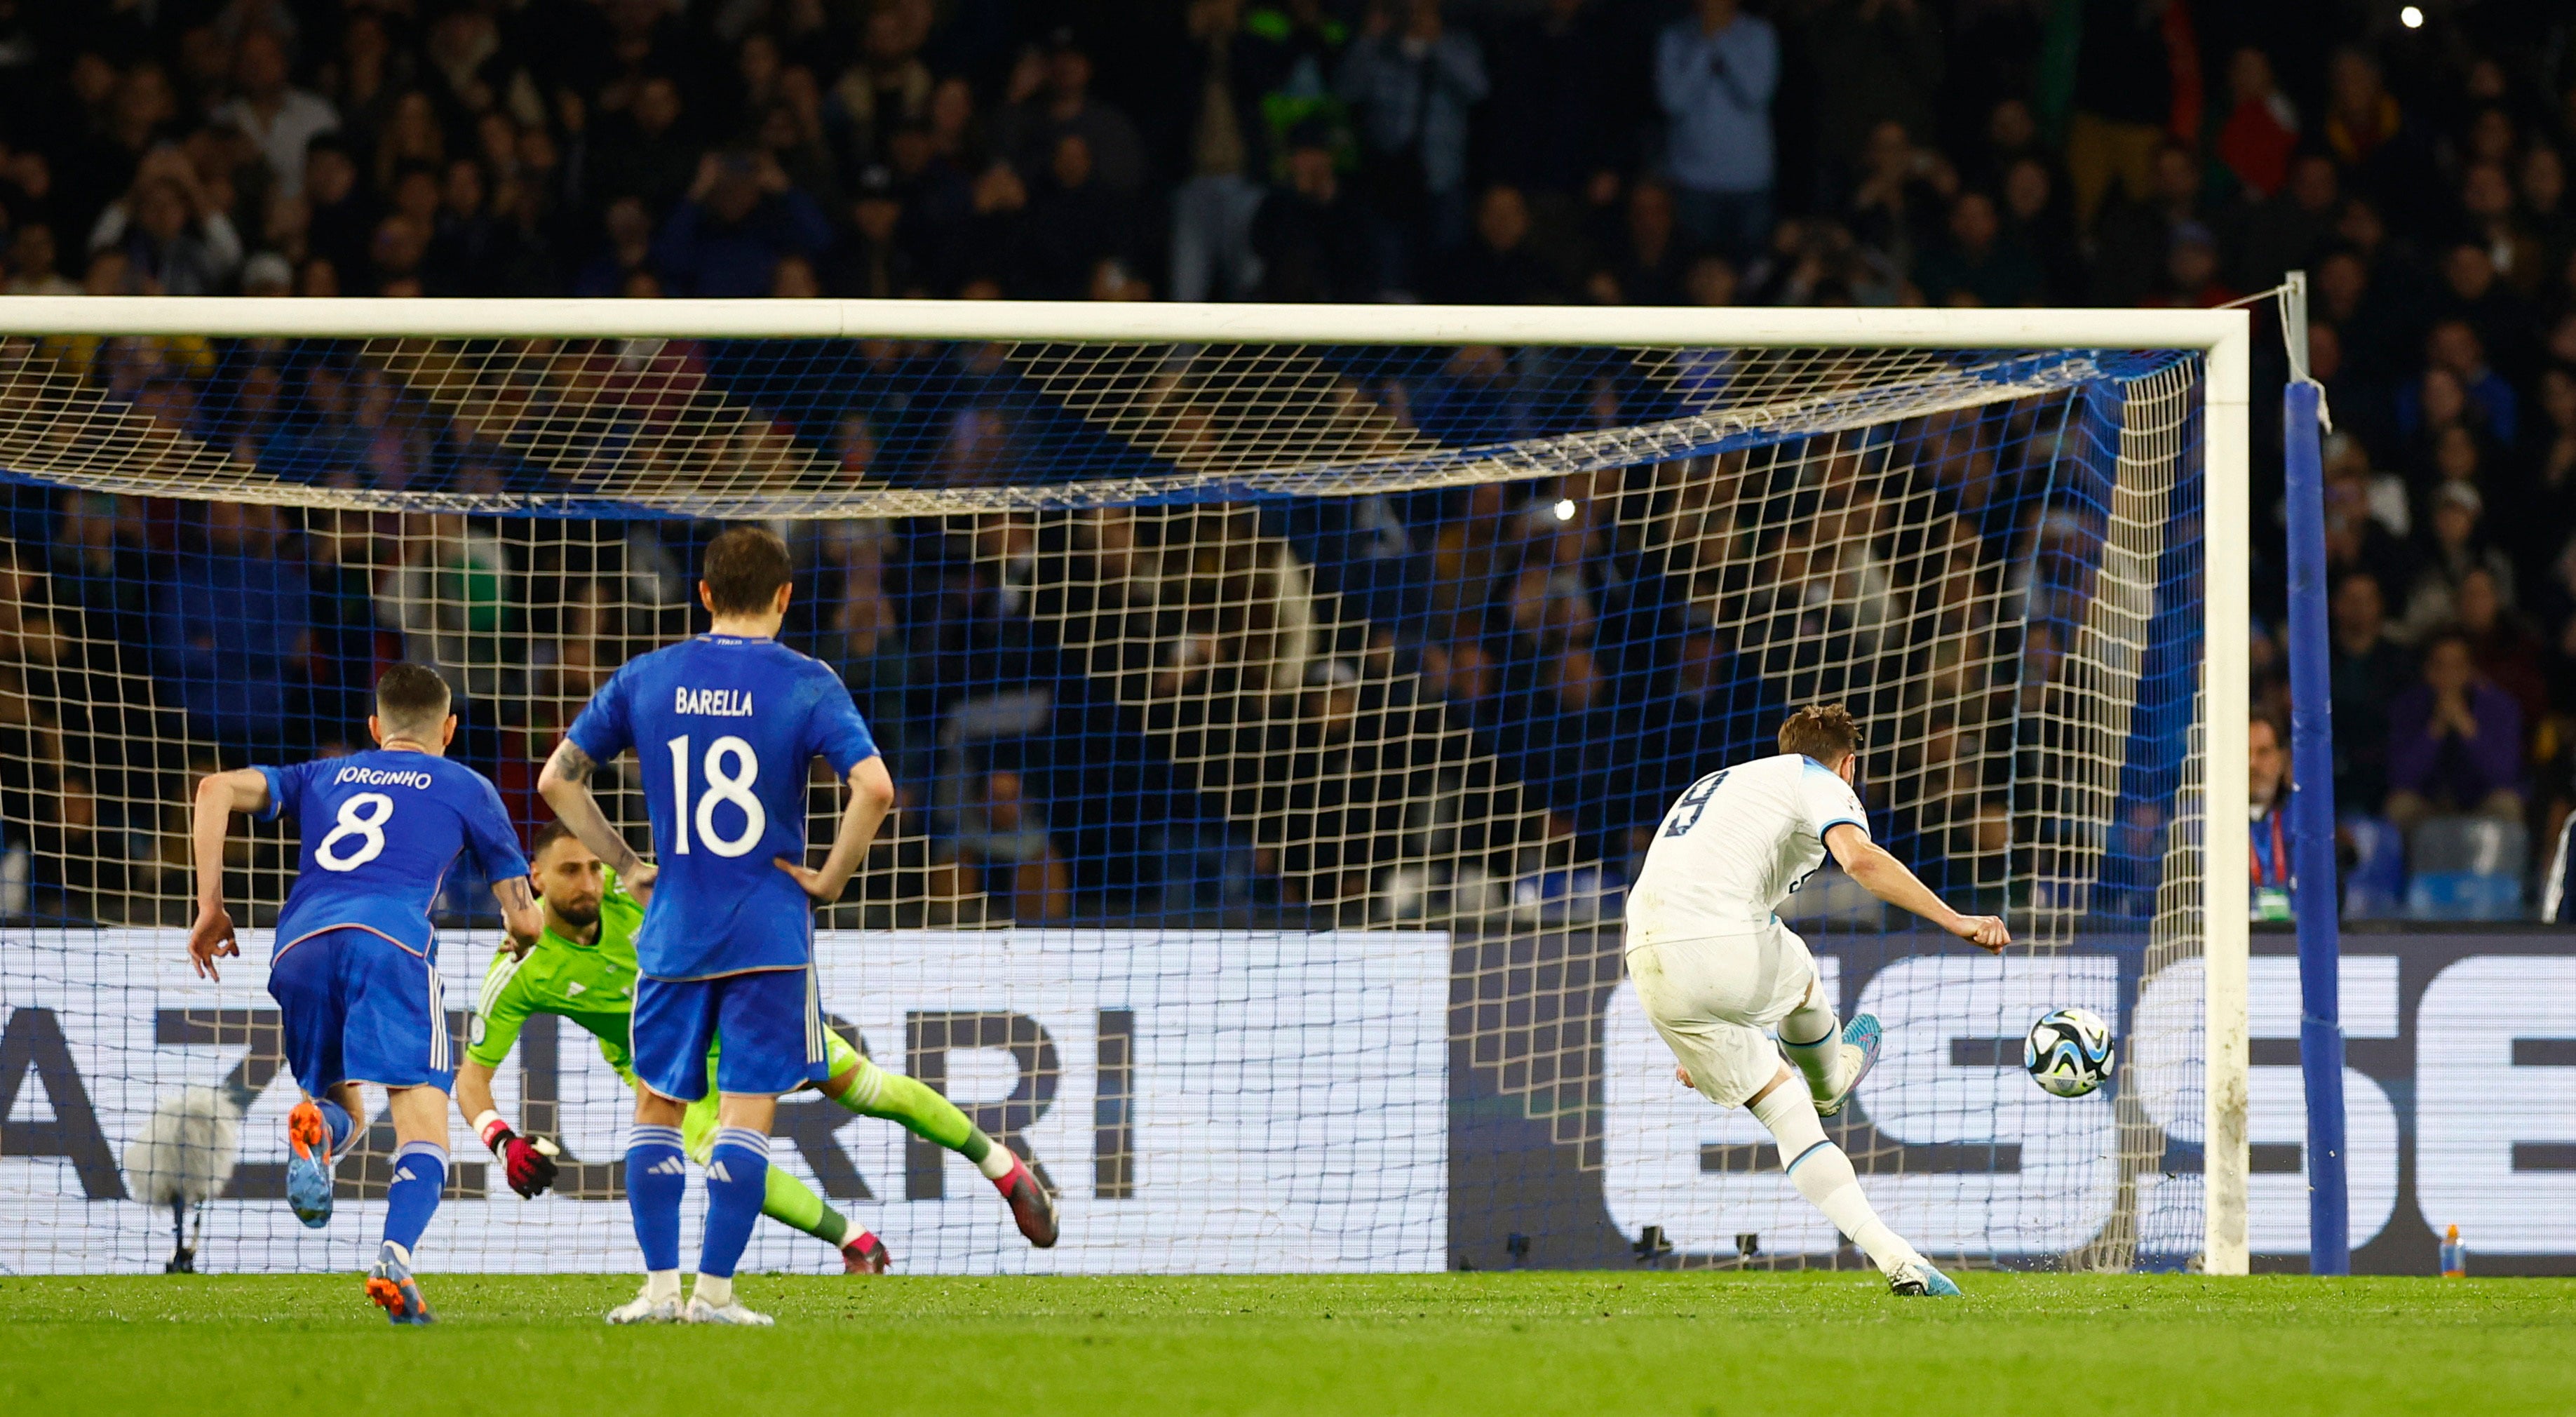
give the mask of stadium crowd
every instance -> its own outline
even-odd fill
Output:
[[[197,0],[95,7],[0,0],[0,261],[10,293],[996,297],[1742,304],[2217,305],[2311,271],[2311,362],[2327,393],[2338,798],[2361,871],[2387,829],[2480,816],[2552,833],[2576,789],[2576,195],[2576,21],[2539,7],[2467,6],[2413,30],[2371,11],[2160,0],[1532,0],[1039,5],[987,0]],[[17,493],[8,563],[11,872],[89,901],[122,890],[131,784],[149,716],[175,714],[234,751],[323,747],[378,663],[407,654],[451,665],[468,700],[580,695],[631,638],[670,633],[684,613],[689,529],[539,536],[442,516],[399,540],[228,503],[184,516],[131,499]],[[1070,551],[1019,527],[861,527],[804,538],[829,651],[874,701],[957,859],[1047,917],[1076,894],[1191,879],[1228,898],[1252,879],[1333,873],[1239,830],[1101,688],[1060,633],[1032,632],[1033,567],[1053,555],[1127,555],[1096,526]],[[1175,682],[1208,673],[1194,644],[1256,636],[1276,663],[1300,575],[1392,605],[1388,640],[1313,629],[1280,696],[1305,699],[1302,752],[1353,740],[1339,693],[1399,662],[1539,792],[1604,776],[1600,747],[1645,724],[1689,755],[1744,736],[1716,661],[1749,651],[1667,601],[1627,593],[1643,548],[1544,516],[1563,487],[1376,503],[1366,524],[1278,529],[1306,568],[1254,535],[1197,527],[1164,548],[1165,577],[1272,585],[1268,620],[1166,635]],[[387,413],[409,396],[381,367],[168,340],[50,343],[47,354],[173,428],[250,438],[253,458],[362,486],[476,488],[518,473]],[[1056,690],[1049,761],[957,750],[958,691],[1015,663]],[[1437,437],[1469,430],[1507,370],[1472,351],[1380,400]],[[1673,782],[1568,792],[1543,833],[1612,863]],[[2027,438],[2029,412],[1976,449],[1915,435],[1964,535],[1995,545],[2046,531],[1944,469]],[[1967,855],[1998,853],[2009,752],[1925,822]],[[2285,720],[2279,557],[2258,546],[2257,711]],[[1123,776],[1147,768],[1158,836],[1103,848]],[[895,442],[883,405],[834,432],[832,458],[855,474]],[[487,714],[467,751],[497,765],[560,724]],[[1345,574],[1375,559],[1425,568],[1434,606]],[[971,405],[930,442],[951,452],[989,434]],[[1674,704],[1716,697],[1707,735],[1673,728]],[[1066,865],[1124,856],[1154,862],[1113,881]],[[2258,452],[2258,506],[2277,502],[2277,458]],[[1975,737],[1958,723],[1926,723],[1911,740]]]

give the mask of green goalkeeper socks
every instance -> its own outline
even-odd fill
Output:
[[[947,1098],[914,1078],[887,1072],[863,1057],[849,1087],[831,1100],[860,1115],[894,1121],[916,1135],[964,1156],[988,1177],[1009,1172],[1009,1158]]]
[[[805,1184],[791,1175],[782,1167],[773,1165],[767,1169],[762,1214],[802,1232],[838,1247],[849,1234],[849,1222]]]
[[[864,1116],[893,1121],[926,1140],[963,1155],[988,1177],[1009,1172],[1012,1158],[937,1091],[908,1076],[888,1073],[863,1058],[849,1088],[831,1099],[844,1108]],[[838,1247],[854,1232],[850,1222],[785,1167],[768,1167],[762,1214]]]

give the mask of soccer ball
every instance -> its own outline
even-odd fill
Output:
[[[2089,1095],[2110,1077],[2115,1063],[2111,1029],[2097,1014],[2082,1008],[2062,1008],[2046,1014],[2033,1024],[2025,1040],[2024,1066],[2038,1086],[2056,1096],[2071,1098]]]

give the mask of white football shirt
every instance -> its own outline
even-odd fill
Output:
[[[1658,828],[1627,904],[1628,943],[1742,933],[1772,923],[1780,904],[1825,862],[1823,833],[1840,822],[1854,825],[1867,835],[1867,822],[1856,794],[1836,773],[1803,754],[1783,754],[1735,766],[1700,779],[1675,801]]]

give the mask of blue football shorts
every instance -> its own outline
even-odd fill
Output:
[[[707,1055],[716,1038],[723,1041],[714,1084],[719,1092],[779,1096],[827,1078],[827,1040],[811,966],[799,968],[755,971],[682,982],[638,977],[630,1026],[634,1072],[653,1093],[682,1102],[700,1101],[708,1090]]]
[[[346,927],[322,931],[292,943],[272,960],[267,989],[281,1007],[285,1058],[301,1089],[316,1096],[343,1082],[358,1081],[394,1088],[428,1085],[452,1092],[454,1060],[439,978],[432,959],[412,952],[371,931]]]

